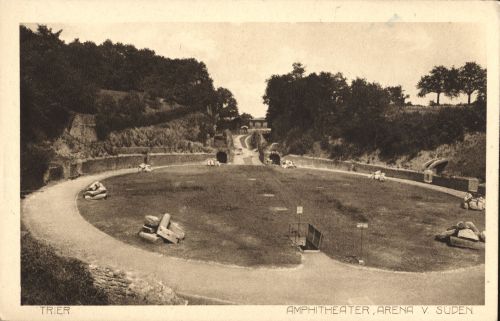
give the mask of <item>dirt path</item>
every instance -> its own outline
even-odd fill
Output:
[[[233,138],[235,149],[241,148],[242,150],[242,154],[240,155],[234,155],[233,164],[240,165],[262,165],[262,163],[260,162],[258,153],[247,148],[248,144],[247,142],[246,142],[249,136],[250,135],[238,135]],[[245,145],[244,147],[241,143],[241,138],[242,136],[246,136],[245,141]]]
[[[128,271],[137,275],[154,276],[181,294],[206,297],[239,304],[446,304],[484,304],[484,265],[461,270],[445,272],[411,273],[393,272],[349,265],[331,259],[321,253],[304,254],[302,265],[295,268],[262,268],[254,269],[173,258],[140,249],[124,243],[102,232],[83,219],[77,209],[75,198],[81,189],[95,180],[101,180],[110,176],[133,172],[135,169],[103,173],[66,181],[43,189],[30,195],[22,201],[22,220],[35,237],[45,240],[63,254],[76,257],[86,262]]]

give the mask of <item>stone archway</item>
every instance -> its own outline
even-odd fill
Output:
[[[281,160],[280,155],[276,153],[273,153],[269,155],[269,159],[271,160],[272,164],[279,165],[281,164]]]
[[[216,157],[217,161],[221,163],[227,163],[228,159],[228,156],[226,152],[220,151],[218,153],[217,151]]]

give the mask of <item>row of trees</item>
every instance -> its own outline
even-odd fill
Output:
[[[400,86],[384,88],[376,83],[370,83],[363,79],[356,79],[349,85],[346,78],[340,73],[333,74],[326,72],[305,74],[305,70],[301,63],[294,63],[292,72],[284,75],[274,75],[268,80],[265,94],[263,98],[268,107],[266,117],[272,129],[272,140],[284,140],[291,132],[309,130],[313,133],[313,139],[317,140],[327,136],[338,137],[341,133],[349,134],[353,139],[360,134],[361,129],[376,141],[377,137],[377,125],[383,117],[385,107],[391,104],[403,103],[407,97]]]
[[[440,105],[440,95],[443,94],[451,98],[455,98],[462,93],[468,96],[468,104],[470,104],[472,95],[476,92],[478,100],[486,100],[486,77],[487,71],[475,62],[466,62],[465,65],[459,68],[452,67],[448,68],[444,66],[435,66],[428,75],[424,75],[417,84],[419,91],[418,96],[423,97],[430,93],[434,93],[437,95],[436,104]]]
[[[35,32],[21,25],[20,30],[22,142],[49,140],[59,136],[70,118],[71,113],[75,112],[97,114],[101,124],[108,124],[99,131],[105,136],[111,130],[121,129],[132,126],[148,125],[164,121],[166,116],[160,113],[157,117],[145,114],[145,103],[135,94],[113,103],[110,98],[103,98],[98,95],[99,89],[143,92],[149,103],[161,98],[168,103],[184,106],[193,112],[201,112],[207,115],[207,122],[213,121],[212,127],[222,123],[226,119],[239,116],[236,100],[227,88],[215,88],[204,63],[191,59],[171,59],[156,55],[154,51],[147,49],[137,49],[133,45],[115,44],[108,40],[100,45],[90,42],[81,42],[77,39],[67,45],[59,38],[62,30],[55,32],[41,24]]]
[[[21,166],[23,186],[26,179],[41,177],[52,155],[50,142],[59,137],[67,127],[74,113],[95,114],[99,139],[105,139],[113,131],[139,126],[147,126],[164,122],[192,113],[200,113],[204,115],[202,123],[204,132],[198,135],[199,141],[204,141],[207,135],[213,135],[217,126],[221,127],[239,115],[237,103],[230,91],[225,88],[214,88],[213,82],[204,63],[191,59],[171,59],[163,57],[148,49],[138,49],[131,45],[126,45],[108,40],[99,45],[89,41],[83,43],[76,39],[68,45],[59,38],[63,30],[55,31],[41,24],[35,31],[20,25],[20,86],[21,120]],[[141,95],[131,93],[120,99],[100,95],[100,89],[141,92]],[[171,105],[183,107],[170,110],[156,110],[160,98]]]
[[[383,156],[390,157],[403,154],[411,154],[423,149],[432,149],[441,144],[448,143],[463,137],[465,131],[484,131],[486,122],[486,105],[484,100],[480,99],[473,105],[461,108],[444,108],[434,113],[423,113],[415,112],[393,113],[389,105],[405,103],[406,96],[400,86],[383,88],[380,84],[358,78],[349,83],[341,73],[334,74],[325,72],[306,74],[304,67],[297,62],[290,73],[282,75],[273,75],[267,82],[266,92],[263,98],[268,107],[266,117],[272,129],[271,140],[283,143],[286,152],[302,154],[312,150],[314,142],[319,142],[323,150],[330,150],[333,157],[351,157],[366,152],[379,150]]]

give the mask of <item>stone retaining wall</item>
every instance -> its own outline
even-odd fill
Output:
[[[62,167],[62,175],[55,176],[48,172],[47,182],[61,179],[65,179],[79,176],[80,175],[93,174],[106,171],[130,168],[134,168],[145,161],[145,155],[141,154],[131,154],[127,155],[121,155],[90,159],[73,161],[61,161],[59,166]],[[214,158],[216,154],[210,153],[172,153],[168,154],[164,153],[149,154],[149,163],[153,166],[159,166],[182,163],[193,163],[202,162],[209,158]]]
[[[422,182],[424,181],[424,173],[405,169],[398,169],[376,165],[366,164],[350,161],[341,161],[304,156],[292,155],[287,155],[282,158],[293,161],[298,166],[305,166],[317,168],[334,169],[359,172],[368,174],[378,170],[382,171],[389,177],[404,179]],[[432,184],[457,190],[467,192],[469,187],[469,181],[474,178],[458,177],[446,177],[435,175],[433,177]],[[486,193],[485,184],[480,184],[478,190],[478,192],[483,195]]]

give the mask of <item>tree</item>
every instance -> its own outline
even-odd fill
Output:
[[[406,104],[405,101],[410,96],[406,94],[404,94],[404,91],[400,85],[396,86],[392,86],[386,87],[387,92],[388,91],[390,103],[395,105],[402,106]]]
[[[251,119],[253,119],[253,116],[247,113],[242,113],[239,117],[239,123],[240,127],[243,126],[248,126]]]
[[[305,72],[305,66],[301,65],[303,64],[299,62],[296,62],[292,64],[293,69],[292,74],[295,79],[304,77]]]
[[[231,121],[239,115],[237,104],[237,102],[230,90],[222,87],[219,87],[216,91],[212,101],[207,107],[206,114],[211,124],[212,124],[214,133],[218,127],[221,128],[226,124]]]
[[[269,106],[266,115],[268,125],[272,128],[271,137],[276,140],[293,140],[292,131],[298,138],[307,132],[315,140],[321,140],[330,135],[337,136],[339,132],[340,116],[348,95],[349,87],[345,78],[341,73],[322,72],[318,74],[312,73],[306,76],[304,67],[299,63],[294,63],[291,72],[283,75],[273,75],[267,82],[266,91],[263,97],[264,103]]]
[[[437,93],[437,99],[436,104],[439,105],[440,103],[440,95],[443,93],[450,97],[456,97],[458,94],[455,84],[456,80],[457,72],[455,68],[449,69],[443,66],[436,66],[429,72],[431,74],[423,76],[420,80],[417,85],[417,89],[420,90],[418,94],[419,97],[423,97],[430,93]]]
[[[233,118],[238,116],[238,111],[237,102],[233,95],[231,91],[225,88],[219,87],[216,92],[217,100],[217,108],[219,111],[222,118]]]
[[[472,103],[471,102],[471,95],[478,90],[478,94],[481,91],[485,92],[484,88],[486,83],[486,69],[481,68],[481,66],[474,62],[466,62],[466,64],[459,69],[458,79],[459,81],[459,90],[468,96],[468,104]]]
[[[343,115],[343,136],[350,141],[358,144],[362,147],[375,150],[378,146],[379,140],[385,129],[385,122],[384,115],[389,102],[388,92],[381,87],[378,83],[371,83],[363,79],[358,78],[352,81],[348,100],[346,110]]]

